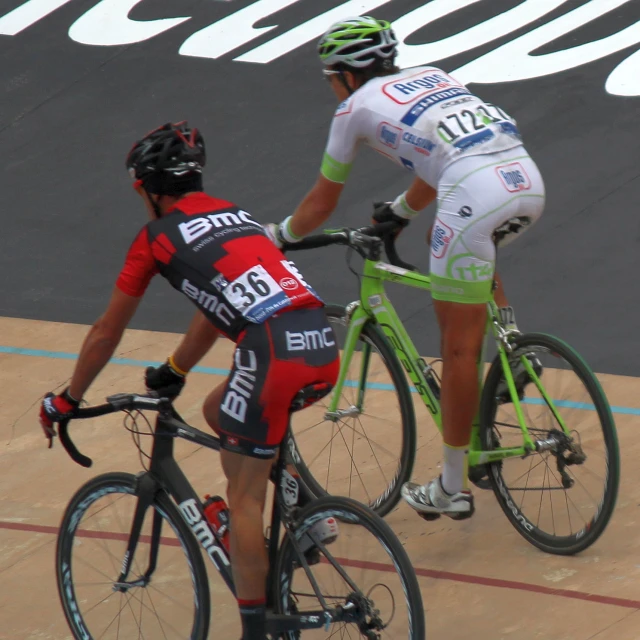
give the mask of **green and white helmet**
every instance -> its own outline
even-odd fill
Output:
[[[396,55],[398,42],[392,29],[390,22],[373,18],[369,16],[361,16],[346,19],[335,23],[328,29],[318,42],[318,52],[324,65],[332,66],[340,63],[349,67],[360,69],[368,67],[378,61],[390,61],[386,64],[391,66]]]

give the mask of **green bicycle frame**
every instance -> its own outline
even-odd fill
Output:
[[[442,434],[442,417],[440,403],[428,383],[424,373],[427,366],[424,360],[419,354],[384,290],[384,282],[389,281],[427,291],[431,289],[431,277],[382,262],[365,259],[359,303],[352,303],[348,308],[349,316],[347,333],[342,355],[340,372],[329,406],[328,415],[339,415],[338,404],[342,394],[342,388],[350,382],[347,378],[348,367],[357,348],[364,325],[370,320],[378,324],[391,344],[412,384],[431,414],[438,429]],[[488,313],[486,333],[493,332],[507,385],[523,436],[523,443],[520,447],[499,448],[489,451],[483,450],[479,432],[479,414],[474,418],[469,455],[469,466],[480,465],[513,457],[523,457],[536,450],[536,445],[529,432],[522,406],[515,385],[509,361],[510,344],[508,340],[508,333],[501,324],[497,305],[493,300],[488,303]],[[366,390],[366,381],[370,359],[371,347],[363,341],[362,354],[358,384],[358,408],[362,407]],[[522,354],[521,359],[529,375],[565,432],[568,430],[526,357]],[[481,392],[484,378],[484,348],[478,362],[478,384]]]

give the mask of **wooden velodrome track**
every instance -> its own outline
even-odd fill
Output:
[[[477,514],[469,521],[458,523],[445,519],[427,524],[406,507],[401,505],[386,518],[406,546],[418,574],[426,609],[429,638],[455,640],[472,637],[488,640],[535,640],[633,640],[640,630],[640,535],[636,529],[640,492],[637,481],[639,444],[634,440],[640,420],[637,379],[603,374],[601,380],[614,408],[622,451],[622,478],[617,510],[603,537],[592,547],[576,557],[556,557],[543,554],[524,541],[505,519],[491,492],[476,491]],[[74,490],[95,474],[112,470],[139,471],[140,465],[134,446],[117,415],[76,424],[73,433],[81,450],[95,459],[89,471],[73,464],[59,445],[48,451],[37,423],[37,406],[44,392],[62,386],[69,377],[87,326],[2,318],[2,382],[6,400],[1,410],[0,487],[0,575],[3,596],[0,605],[0,639],[62,639],[70,637],[58,600],[54,575],[54,553],[57,528],[64,508]],[[113,363],[109,365],[89,393],[88,401],[98,403],[108,394],[123,391],[142,391],[144,365],[163,360],[180,338],[177,334],[128,330]],[[230,343],[223,341],[204,360],[177,404],[186,419],[201,427],[200,403],[205,392],[220,381],[229,363]],[[180,443],[177,456],[199,493],[224,493],[224,482],[216,454]],[[419,446],[415,475],[420,481],[430,478],[440,461],[440,440],[423,407],[416,405],[419,429]],[[212,637],[238,637],[238,626],[234,602],[216,573],[210,570],[213,605]]]

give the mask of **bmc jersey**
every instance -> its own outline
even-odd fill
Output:
[[[425,182],[436,188],[442,171],[461,157],[486,154],[510,149],[521,145],[522,141],[514,120],[499,108],[476,97],[463,85],[445,72],[435,67],[422,67],[403,71],[398,74],[371,79],[339,106],[333,120],[321,171],[328,180],[341,183],[346,181],[359,143],[363,142],[400,165],[412,171]]]
[[[287,309],[323,306],[322,301],[302,277],[295,266],[267,237],[261,225],[246,212],[229,202],[199,192],[182,198],[170,213],[147,224],[133,242],[116,285],[125,294],[138,297],[143,295],[152,277],[159,272],[174,288],[182,292],[201,310],[217,329],[235,341],[249,323],[262,323],[277,312]]]

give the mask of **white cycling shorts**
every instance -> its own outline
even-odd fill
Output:
[[[513,149],[496,153],[463,158],[446,168],[442,174],[438,186],[438,209],[432,231],[430,266],[433,299],[463,303],[484,303],[491,300],[496,256],[496,246],[504,246],[537,221],[543,211],[545,200],[545,188],[539,170],[522,145]]]

